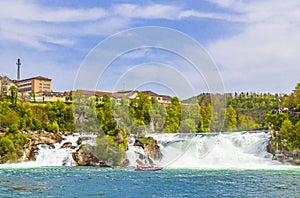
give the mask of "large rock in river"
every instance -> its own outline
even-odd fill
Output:
[[[163,158],[162,157],[162,155],[156,140],[152,137],[140,137],[135,140],[134,146],[139,146],[143,148],[146,155],[148,155],[153,159],[155,160]]]
[[[35,160],[35,154],[38,150],[38,147],[36,147],[40,144],[46,144],[52,147],[54,147],[53,144],[61,142],[63,139],[63,137],[58,133],[52,133],[41,130],[42,131],[37,131],[29,135],[29,140],[23,147],[23,153],[22,157],[18,159],[18,162],[21,162]]]
[[[80,146],[80,147],[76,152],[72,154],[74,160],[77,166],[94,166],[109,167],[108,165],[103,162],[100,162],[99,159],[92,154],[92,148],[91,146],[87,144],[84,144]]]

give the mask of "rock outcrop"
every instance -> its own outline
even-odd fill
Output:
[[[150,137],[143,137],[135,140],[134,146],[139,146],[143,148],[146,155],[150,156],[152,159],[157,160],[162,158],[162,153],[161,153],[158,145],[156,140],[154,138]]]
[[[36,147],[40,144],[44,144],[54,147],[53,144],[61,142],[63,139],[63,138],[60,134],[56,133],[51,133],[44,131],[38,131],[31,133],[29,136],[29,142],[26,143],[23,147],[23,153],[22,157],[18,159],[18,162],[30,161],[35,160],[35,154],[38,150],[38,147]]]
[[[80,146],[80,147],[76,152],[72,154],[74,160],[77,166],[94,166],[107,167],[111,167],[109,166],[103,162],[99,161],[99,159],[92,154],[92,150],[90,145],[84,144]]]
[[[75,149],[76,147],[77,146],[73,146],[71,142],[66,142],[59,148],[68,148]]]

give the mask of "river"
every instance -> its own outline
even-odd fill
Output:
[[[166,168],[161,171],[153,172],[135,172],[133,168],[117,168],[75,167],[47,167],[25,168],[1,168],[0,169],[0,197],[300,197],[300,169],[293,167],[287,167],[276,170],[254,170],[232,169],[180,169]]]
[[[271,159],[272,155],[266,151],[270,135],[266,132],[251,133],[245,132],[233,133],[197,134],[151,134],[158,142],[163,157],[155,162],[160,166],[164,167],[162,171],[150,172],[135,172],[134,168],[137,157],[142,153],[141,149],[134,146],[131,140],[127,154],[131,166],[125,167],[102,168],[96,167],[76,167],[70,158],[72,150],[59,148],[62,143],[56,144],[54,148],[41,146],[36,161],[16,164],[0,164],[0,197],[300,197],[300,167],[280,163]],[[70,136],[65,139],[74,145],[78,137]]]

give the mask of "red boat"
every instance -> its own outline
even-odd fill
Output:
[[[135,171],[158,171],[163,169],[163,167],[144,167],[137,165],[137,168],[136,166]]]

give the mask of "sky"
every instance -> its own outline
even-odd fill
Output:
[[[300,0],[294,0],[285,1],[279,0],[188,0],[182,1],[178,0],[170,1],[146,0],[142,1],[116,0],[107,1],[101,0],[12,0],[8,1],[0,0],[0,75],[6,75],[12,79],[16,79],[16,59],[21,58],[21,78],[27,78],[41,75],[52,79],[52,85],[53,91],[63,91],[73,89],[82,66],[94,50],[106,40],[121,32],[127,31],[133,28],[148,27],[161,27],[175,30],[197,42],[209,56],[214,63],[222,80],[225,92],[253,92],[290,93],[300,80]],[[195,72],[192,64],[180,55],[168,50],[140,46],[137,50],[127,51],[112,62],[98,79],[97,86],[90,88],[105,91],[115,91],[119,89],[151,89],[162,94],[177,93],[172,86],[186,81],[186,85],[196,94],[211,91],[210,86],[206,79],[206,74]],[[129,83],[139,77],[148,80],[138,85]],[[165,83],[157,78],[151,81],[149,75],[164,78],[170,83]],[[178,85],[177,89],[186,89]],[[173,42],[181,44],[179,40]],[[130,81],[121,81],[125,79]]]

